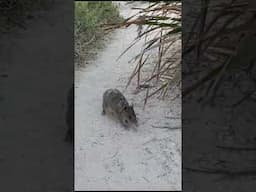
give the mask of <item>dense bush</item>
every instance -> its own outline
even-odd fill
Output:
[[[89,1],[85,2],[75,2],[75,19],[74,23],[75,27],[75,33],[76,35],[80,33],[85,32],[89,34],[87,35],[91,35],[88,33],[94,33],[98,31],[101,32],[103,31],[99,31],[99,25],[111,22],[116,21],[120,18],[119,15],[118,8],[115,6],[110,2],[92,2],[94,1],[88,2]]]
[[[91,54],[92,48],[96,46],[96,44],[104,35],[104,31],[100,25],[115,22],[119,22],[121,19],[118,8],[111,2],[105,2],[101,1],[97,2],[91,1],[92,2],[85,1],[87,2],[75,2],[75,18],[74,22],[75,44],[75,63],[79,65],[83,64],[85,59]]]

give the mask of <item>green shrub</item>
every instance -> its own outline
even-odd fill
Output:
[[[74,23],[75,27],[75,33],[76,35],[80,33],[85,32],[89,34],[92,33],[98,32],[102,32],[99,27],[99,25],[108,23],[113,21],[117,21],[120,19],[119,15],[118,8],[115,6],[110,2],[96,2],[92,1],[90,2],[86,1],[88,2],[75,2],[75,19]]]
[[[119,11],[117,7],[111,2],[97,1],[87,1],[83,2],[75,2],[75,17],[74,24],[75,46],[75,63],[81,66],[88,57],[93,55],[90,53],[94,51],[91,50],[95,48],[100,44],[101,44],[99,40],[104,36],[104,30],[100,26],[103,24],[113,23],[121,21],[121,17],[119,15]]]

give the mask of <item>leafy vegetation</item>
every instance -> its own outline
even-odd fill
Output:
[[[158,93],[164,97],[165,97],[170,89],[181,84],[181,1],[169,1],[161,2],[157,2],[149,2],[149,5],[145,8],[138,8],[134,7],[133,9],[139,9],[138,13],[127,19],[122,23],[113,25],[106,25],[104,29],[109,30],[121,27],[128,27],[133,24],[138,25],[138,36],[124,52],[121,56],[134,45],[139,41],[144,39],[144,45],[141,52],[134,57],[134,62],[137,63],[135,68],[127,84],[127,87],[135,77],[137,80],[137,89],[147,88],[147,91],[145,99],[145,105],[148,98]],[[151,73],[145,72],[148,64],[153,65]]]
[[[97,1],[87,1],[83,2],[75,2],[75,18],[74,22],[75,44],[75,52],[76,56],[75,59],[75,63],[82,64],[87,56],[85,54],[89,53],[91,47],[100,39],[104,36],[104,32],[100,25],[104,24],[121,21],[121,17],[119,16],[119,12],[117,7],[111,2]]]

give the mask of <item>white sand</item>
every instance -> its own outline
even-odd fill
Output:
[[[141,44],[137,45],[124,55],[120,60],[116,61],[117,57],[122,53],[136,36],[136,27],[116,30],[112,35],[112,39],[108,40],[107,45],[98,56],[95,61],[93,61],[84,69],[76,70],[75,109],[75,190],[181,190],[181,129],[174,130],[157,128],[152,127],[152,125],[159,126],[181,127],[181,98],[161,100],[154,98],[148,101],[147,107],[143,111],[143,100],[145,96],[145,91],[134,95],[135,86],[134,82],[125,92],[125,86],[134,66],[127,62],[133,57],[140,52]],[[128,101],[134,103],[134,109],[137,115],[139,124],[138,131],[126,131],[120,124],[115,122],[107,117],[101,115],[102,107],[102,96],[104,91],[109,88],[117,88],[123,92]],[[126,16],[132,13],[131,10],[123,7],[120,12]],[[165,117],[178,117],[178,119],[169,119]],[[171,93],[171,97],[174,97],[178,92]]]

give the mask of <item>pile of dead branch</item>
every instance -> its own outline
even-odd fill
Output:
[[[139,8],[133,7],[133,9],[139,9],[138,13],[128,18],[126,18],[124,22],[117,24],[105,25],[105,30],[111,30],[116,28],[127,27],[135,24],[138,28],[138,35],[131,44],[120,56],[120,57],[130,49],[137,43],[142,40],[144,44],[141,50],[131,61],[137,64],[133,71],[127,84],[128,87],[132,80],[136,79],[137,83],[137,89],[146,89],[145,105],[148,98],[152,97],[153,95],[158,94],[163,97],[167,95],[169,90],[174,87],[179,87],[181,83],[181,7],[181,1],[169,1],[167,2],[157,2],[151,3],[145,8]],[[147,67],[149,64],[151,67]]]

